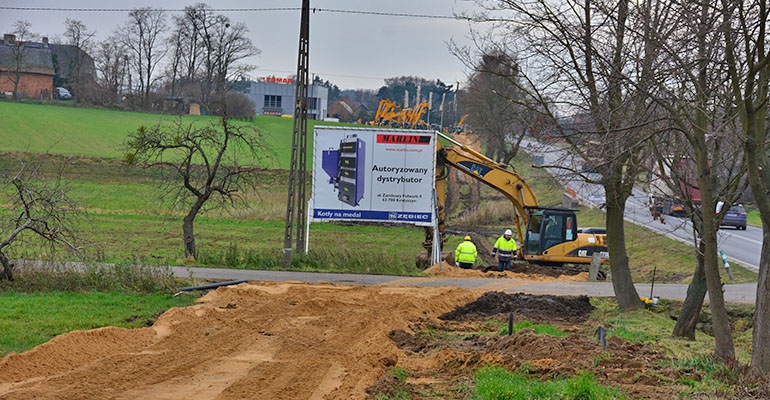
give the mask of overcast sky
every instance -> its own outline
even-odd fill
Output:
[[[416,76],[432,80],[439,79],[448,84],[464,83],[466,71],[462,63],[448,52],[448,44],[451,39],[460,44],[469,44],[469,24],[462,20],[446,18],[474,7],[468,0],[391,0],[386,2],[370,0],[310,0],[311,8],[334,10],[330,11],[317,11],[310,16],[310,53],[309,66],[311,77],[317,75],[336,84],[342,89],[377,89],[385,84],[383,79],[400,76]],[[85,0],[51,1],[34,0],[3,0],[0,4],[0,25],[4,33],[13,32],[13,24],[20,19],[30,22],[32,32],[55,39],[63,40],[65,18],[80,20],[102,40],[127,21],[128,9],[151,7],[167,10],[180,10],[201,1],[166,0],[161,2],[144,0],[103,1]],[[204,2],[214,9],[249,9],[240,11],[217,11],[236,22],[242,22],[247,25],[252,42],[262,53],[248,62],[258,67],[253,73],[254,77],[265,76],[287,77],[296,74],[301,0],[221,0]],[[435,17],[396,16],[392,14],[426,15]],[[263,10],[269,8],[297,8],[297,10]],[[98,11],[76,10],[89,9]]]

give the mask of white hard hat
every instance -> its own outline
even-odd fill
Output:
[[[504,235],[512,235],[512,231],[510,229],[506,229],[508,230],[505,230]]]

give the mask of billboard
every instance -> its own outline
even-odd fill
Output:
[[[314,154],[312,195],[308,213],[311,221],[370,221],[407,223],[425,226],[432,225],[434,203],[433,198],[435,171],[436,133],[431,131],[405,130],[374,128],[354,128],[315,126],[314,131]]]

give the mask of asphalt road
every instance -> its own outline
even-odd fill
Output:
[[[563,166],[570,169],[551,167],[545,169],[567,188],[574,190],[581,202],[588,205],[598,206],[604,202],[605,195],[603,187],[598,184],[588,183],[582,178],[571,171],[579,170],[580,161],[574,158],[564,149],[533,141],[526,140],[521,143],[531,155],[542,156],[542,166]],[[654,219],[649,211],[647,194],[635,188],[632,195],[626,202],[625,219],[690,245],[694,243],[692,226],[688,219],[664,215],[664,223]],[[737,263],[753,271],[758,271],[762,242],[762,229],[749,225],[745,231],[740,231],[729,228],[721,228],[718,233],[718,245],[720,250],[724,251],[730,263]],[[587,177],[596,181],[600,179],[602,175],[586,173]]]
[[[505,278],[451,278],[429,277],[406,277],[375,275],[273,271],[208,268],[171,267],[177,277],[219,282],[244,280],[249,281],[263,281],[282,282],[287,281],[315,283],[422,287],[455,286],[470,289],[480,289],[513,293],[564,295],[586,295],[590,297],[614,297],[614,290],[611,282],[580,282],[560,281],[536,282]],[[650,297],[652,288],[652,295],[663,299],[684,300],[686,296],[687,285],[679,284],[637,284],[636,288],[640,296]],[[726,284],[724,293],[726,302],[736,304],[754,304],[756,297],[756,282],[746,284]]]

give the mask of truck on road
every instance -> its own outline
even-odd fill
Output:
[[[651,212],[656,213],[681,217],[687,216],[687,210],[684,202],[689,202],[694,207],[699,207],[701,203],[701,196],[697,180],[697,168],[693,159],[688,157],[669,157],[656,163],[651,174],[649,194],[650,198]]]

